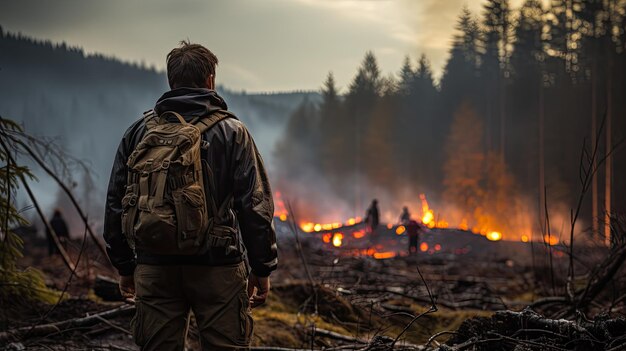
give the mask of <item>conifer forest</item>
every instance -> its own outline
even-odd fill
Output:
[[[271,287],[266,303],[247,311],[254,321],[250,349],[255,351],[344,350],[376,351],[381,350],[458,351],[465,350],[626,350],[626,0],[474,0],[449,2],[397,0],[268,0],[266,4],[239,1],[173,4],[156,1],[147,6],[155,17],[161,11],[187,26],[183,12],[237,8],[233,29],[221,25],[220,33],[238,46],[231,52],[209,32],[195,38],[185,34],[185,26],[167,29],[184,39],[190,37],[215,51],[219,59],[214,90],[249,131],[267,170],[274,205],[272,222],[278,249],[278,268],[270,275]],[[0,350],[139,350],[133,317],[139,313],[134,300],[120,294],[120,276],[109,259],[104,215],[109,177],[118,145],[127,128],[170,89],[166,68],[152,61],[148,44],[158,42],[131,35],[119,41],[138,46],[136,51],[113,45],[105,54],[93,49],[107,40],[89,45],[75,38],[101,35],[92,29],[116,16],[102,9],[102,17],[67,22],[49,21],[42,14],[24,20],[24,31],[0,13]],[[313,30],[285,52],[303,50],[309,55],[327,55],[338,64],[323,68],[312,90],[302,77],[302,89],[280,89],[261,76],[266,40],[272,39],[273,64],[287,68],[296,62],[281,61],[282,40],[317,18],[331,28],[337,20],[378,24],[374,32],[397,34],[403,17],[387,17],[394,5],[405,11],[428,8],[427,15],[449,27],[451,36],[428,32],[438,43],[410,50],[360,46],[349,72],[342,68],[351,46],[362,42],[358,32],[338,48],[323,49],[339,34]],[[284,38],[265,38],[254,21],[271,12],[294,14],[285,19]],[[188,314],[183,350],[202,350],[202,331],[193,312]],[[69,0],[58,2],[68,17],[83,8]],[[227,33],[243,32],[263,44],[238,42]],[[243,51],[259,62],[252,65],[231,62]],[[267,84],[265,89],[231,88],[246,79],[255,84]],[[0,4],[0,12],[11,13],[24,4]],[[401,50],[397,65],[389,70],[389,54]],[[145,45],[146,61],[123,58],[142,51]],[[55,6],[38,4],[56,18]],[[406,41],[420,44],[427,39],[415,36]],[[436,48],[445,47],[445,59],[438,56]],[[164,64],[167,51],[159,49],[159,58]]]

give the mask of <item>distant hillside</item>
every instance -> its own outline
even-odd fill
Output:
[[[5,32],[0,29],[0,115],[21,122],[29,133],[56,138],[72,155],[89,161],[93,168],[98,195],[96,202],[103,202],[104,188],[108,179],[114,153],[121,136],[131,122],[140,117],[142,112],[152,107],[159,96],[168,89],[165,73],[142,65],[123,62],[115,58],[98,55],[88,55],[80,48],[38,40]],[[319,101],[319,94],[303,92],[268,94],[256,94],[236,93],[221,87],[217,90],[226,100],[230,108],[248,125],[271,169],[274,144],[283,131],[290,114],[305,99]],[[49,203],[55,195],[43,183],[38,185],[50,196]]]

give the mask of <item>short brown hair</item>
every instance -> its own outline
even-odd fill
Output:
[[[209,50],[203,46],[198,44],[193,44],[188,41],[182,40],[178,48],[173,49],[167,56],[167,75],[170,88],[189,87],[203,88],[206,87],[206,80],[211,75],[215,75],[215,69],[218,63],[217,57]]]

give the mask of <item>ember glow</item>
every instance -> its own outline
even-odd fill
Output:
[[[434,211],[430,207],[426,198],[425,194],[419,194],[422,210],[422,217],[421,219],[423,224],[430,228],[447,228],[448,226],[447,221],[435,217]]]
[[[299,225],[301,230],[307,233],[318,232],[323,232],[330,231],[341,228],[345,226],[353,226],[359,224],[361,220],[360,216],[355,218],[350,218],[344,225],[340,222],[325,223],[303,222]]]
[[[404,200],[394,200],[394,205],[404,205],[415,210],[416,215],[426,228],[432,229],[439,228],[452,228],[460,230],[469,231],[482,236],[491,241],[510,240],[518,240],[525,243],[531,240],[531,230],[528,226],[512,225],[507,224],[510,218],[506,221],[484,211],[482,207],[477,208],[474,213],[460,213],[454,209],[446,209],[441,211],[431,206],[425,194],[419,194],[418,201]],[[368,233],[362,228],[357,227],[364,224],[362,218],[357,216],[341,220],[340,214],[330,209],[329,214],[334,221],[322,223],[306,220],[299,223],[300,229],[306,233],[319,233],[323,242],[333,244],[342,242],[339,239],[335,241],[332,236],[339,230],[351,239],[361,239],[367,237]],[[289,220],[290,216],[286,208],[281,192],[275,192],[275,215],[276,219],[284,222]],[[389,230],[400,236],[406,234],[406,227],[401,225],[395,225],[392,212],[388,211],[385,217],[387,223],[381,223],[381,228]],[[515,222],[530,223],[527,212],[520,211]],[[554,237],[550,239],[544,238],[545,242],[551,245],[557,245],[558,239]],[[516,232],[521,233],[517,235],[511,234]],[[433,247],[426,248],[436,251]]]
[[[545,243],[551,246],[557,245],[559,243],[559,239],[555,236],[546,234],[545,236],[544,234],[544,243]]]
[[[491,241],[498,241],[502,239],[502,235],[500,232],[496,231],[490,231],[486,236],[487,239]]]
[[[366,234],[364,229],[359,230],[355,231],[352,234],[355,239],[359,239],[364,237]]]
[[[394,252],[374,252],[372,256],[376,259],[384,259],[391,258],[396,256],[396,253]]]
[[[332,245],[335,247],[339,247],[343,244],[342,243],[344,236],[342,233],[335,233],[332,238]]]
[[[281,192],[277,191],[274,195],[274,199],[275,207],[274,216],[279,218],[279,220],[284,222],[287,220],[288,214],[284,201],[283,201]]]

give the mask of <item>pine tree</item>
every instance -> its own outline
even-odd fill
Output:
[[[381,94],[381,83],[380,70],[376,59],[372,51],[367,51],[361,65],[358,70],[357,74],[349,87],[348,97],[352,99],[362,99],[379,97]]]
[[[24,240],[18,235],[16,228],[30,225],[15,206],[18,187],[28,180],[33,180],[34,176],[29,168],[16,163],[16,155],[25,152],[22,145],[15,141],[20,139],[20,135],[24,135],[20,126],[11,120],[2,117],[0,121],[0,168],[0,228],[0,284],[0,309],[3,314],[3,320],[1,324],[6,328],[7,313],[12,309],[29,304],[41,302],[53,303],[57,298],[57,294],[46,287],[43,275],[39,270],[33,268],[21,269],[17,261],[23,257]]]
[[[463,217],[467,222],[474,218],[474,211],[481,206],[484,195],[484,191],[481,184],[485,165],[485,156],[482,143],[483,125],[475,109],[469,102],[464,101],[455,112],[453,121],[446,139],[445,150],[445,161],[443,169],[444,200],[448,203],[453,204],[459,208],[462,213],[456,220],[460,222]]]
[[[398,93],[402,96],[411,96],[414,86],[415,77],[415,73],[412,69],[409,56],[406,56],[404,60],[403,65],[399,73]]]
[[[320,150],[320,161],[322,168],[329,177],[332,182],[335,178],[342,168],[346,156],[343,151],[346,147],[347,142],[345,136],[346,131],[351,127],[350,121],[343,112],[340,99],[333,74],[329,72],[322,89],[322,100],[319,111],[320,115],[319,119],[320,123],[319,129],[320,133],[320,144],[317,146]]]
[[[510,13],[508,0],[488,0],[485,4],[482,24],[484,40],[484,50],[481,61],[481,74],[485,87],[484,97],[485,105],[487,145],[492,149],[496,149],[496,144],[503,157],[505,149],[506,113],[507,86],[505,81],[508,74],[508,47],[510,43]],[[499,126],[499,128],[492,128],[492,126]]]

